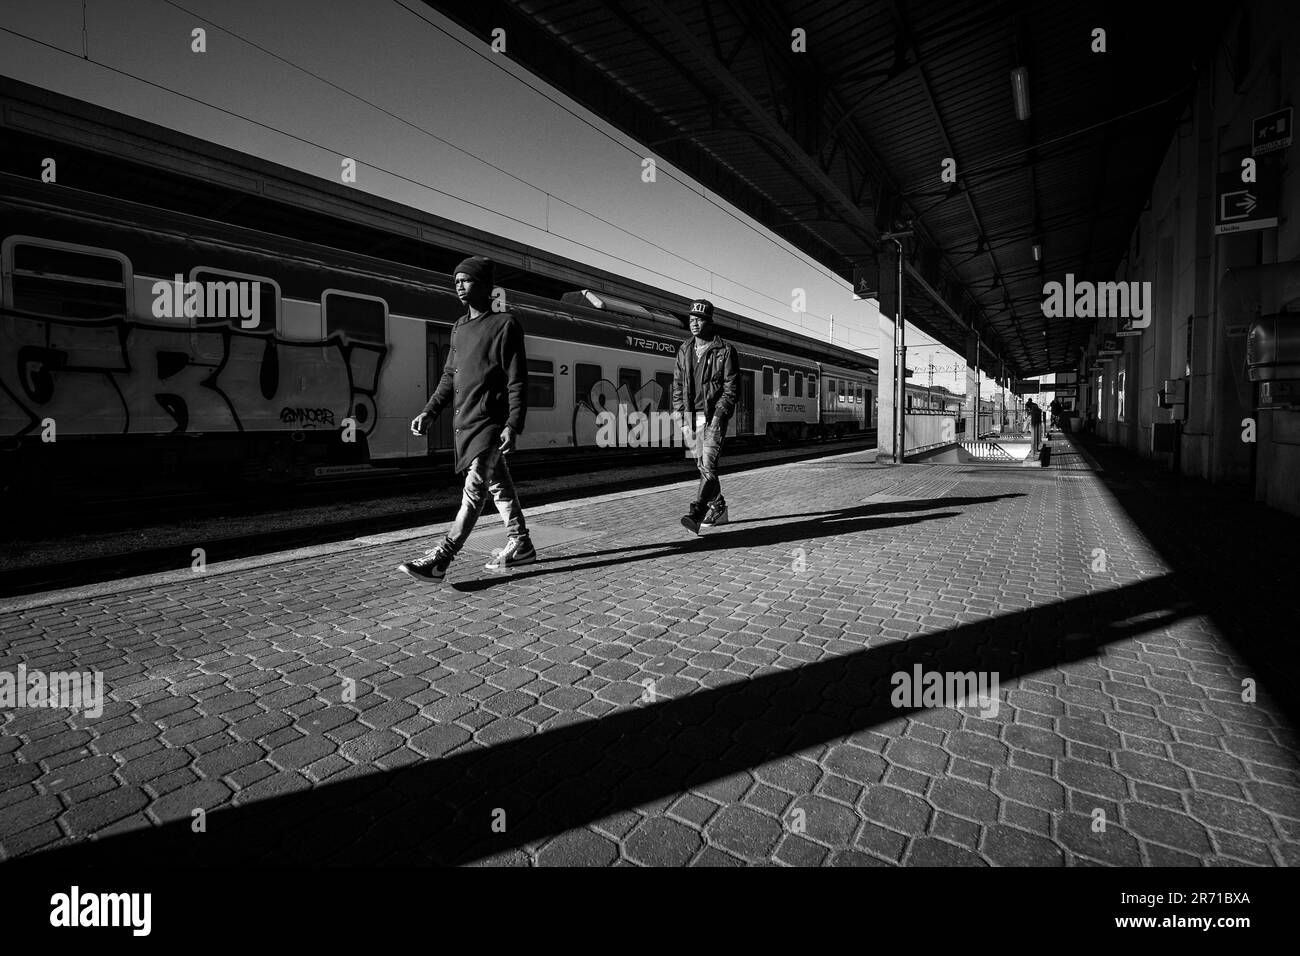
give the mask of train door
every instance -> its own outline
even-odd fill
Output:
[[[741,370],[739,374],[739,392],[735,416],[736,424],[736,435],[752,435],[754,431],[754,372],[747,370]]]
[[[430,324],[428,328],[427,349],[427,390],[425,401],[432,395],[440,380],[446,363],[450,348],[450,330]],[[449,407],[436,419],[427,432],[429,454],[441,451],[449,450],[453,447],[452,434],[453,410]]]

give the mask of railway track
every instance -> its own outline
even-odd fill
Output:
[[[65,513],[55,526],[46,522],[39,537],[21,535],[10,542],[0,570],[0,596],[12,596],[191,566],[193,548],[203,547],[209,561],[227,560],[438,523],[451,518],[461,493],[458,479],[446,468],[404,469],[394,476],[369,473],[326,479],[272,496],[219,498],[182,492],[169,499],[103,499],[82,504],[90,507],[86,521]],[[598,491],[614,482],[621,491],[686,480],[697,474],[693,462],[681,458],[681,448],[661,453],[594,457],[590,455],[521,461],[512,468],[527,507],[565,500],[578,490]],[[723,462],[726,473],[875,447],[875,431],[856,438],[825,442],[811,441],[749,449],[734,445]]]
[[[29,500],[6,502],[8,537],[16,532],[21,537],[65,531],[76,533],[130,527],[143,517],[152,522],[175,519],[195,519],[239,509],[243,513],[270,513],[340,500],[372,500],[400,494],[422,492],[460,482],[447,459],[426,464],[379,467],[364,471],[329,474],[293,482],[221,488],[175,486],[111,494],[98,494],[59,488],[56,507]],[[682,460],[682,448],[635,450],[622,449],[596,454],[585,451],[551,453],[534,451],[516,452],[510,462],[512,474],[519,481],[620,468],[656,465]],[[843,447],[849,449],[864,442],[875,443],[875,429],[858,437],[835,440],[789,441],[777,444],[752,444],[740,439],[728,444],[728,457],[743,454]]]

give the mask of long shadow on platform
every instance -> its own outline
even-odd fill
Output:
[[[503,852],[690,789],[705,789],[766,762],[879,726],[920,708],[891,706],[891,675],[919,664],[926,671],[981,671],[997,673],[1001,682],[1092,657],[1105,645],[1172,624],[1199,611],[1174,575],[1152,579],[772,673],[653,704],[632,704],[609,715],[391,771],[377,772],[262,802],[208,813],[207,833],[192,834],[189,817],[148,830],[98,839],[20,859],[11,867],[153,865],[465,863]],[[1124,681],[1105,684],[1107,693],[1143,701],[1152,692]],[[865,776],[880,779],[886,767],[881,757],[862,752],[854,759],[871,767]],[[493,833],[492,823],[496,810],[504,811],[505,833]],[[1088,675],[1107,682],[1109,674],[1098,667]],[[1006,723],[1005,709],[994,720]]]
[[[813,518],[822,521],[841,521],[848,518],[904,512],[929,511],[949,507],[961,507],[992,502],[1004,499],[1024,497],[1022,492],[973,497],[938,497],[930,499],[919,499],[879,502],[847,509],[815,511],[751,518],[729,521],[725,527],[747,524],[757,524],[799,518]]]
[[[1019,492],[1003,495],[957,498],[940,498],[865,505],[849,508],[795,515],[786,515],[754,520],[783,522],[760,527],[731,530],[732,522],[694,538],[602,550],[539,560],[522,571],[451,582],[457,591],[474,592],[551,574],[604,569],[626,564],[672,557],[688,553],[789,544],[827,536],[838,536],[959,516],[960,512],[936,510],[993,502],[1005,498],[1023,497]],[[880,517],[891,513],[910,511],[938,512],[907,518],[893,519]],[[808,521],[782,521],[788,518],[800,518],[812,515]],[[540,568],[544,563],[555,566]]]

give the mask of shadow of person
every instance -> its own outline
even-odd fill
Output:
[[[688,553],[755,548],[807,541],[816,538],[842,536],[960,516],[960,511],[942,511],[903,518],[887,518],[891,512],[921,512],[953,507],[967,507],[1023,495],[1014,493],[980,497],[919,499],[908,501],[872,503],[828,511],[776,516],[730,523],[699,537],[679,541],[655,542],[576,555],[547,558],[527,566],[527,570],[451,583],[454,589],[464,592],[482,591],[505,583],[531,579],[550,574],[602,569]],[[734,524],[758,522],[773,522],[754,527],[734,528]],[[556,566],[543,568],[542,563]]]

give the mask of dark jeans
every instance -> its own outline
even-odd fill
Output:
[[[507,465],[499,449],[494,447],[473,460],[466,476],[461,507],[446,536],[445,543],[454,553],[459,552],[472,531],[486,503],[488,493],[493,498],[511,537],[521,537],[527,534],[523,511]]]

